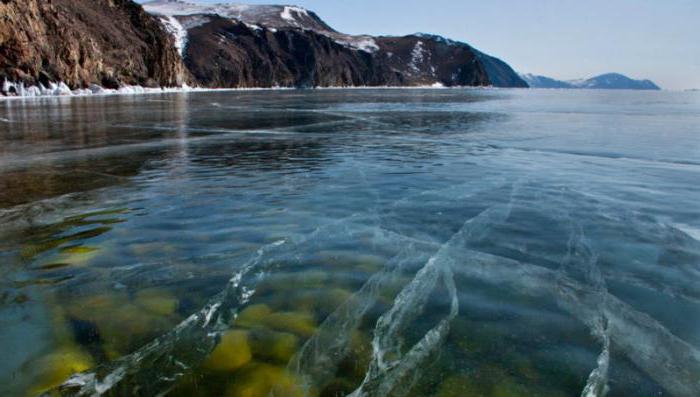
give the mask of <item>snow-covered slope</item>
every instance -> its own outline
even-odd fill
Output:
[[[235,19],[251,26],[263,26],[269,29],[307,29],[333,38],[337,43],[353,48],[369,52],[378,51],[378,47],[373,37],[362,35],[356,36],[343,34],[336,31],[329,26],[313,12],[301,7],[288,5],[255,5],[231,3],[205,4],[187,2],[183,0],[155,0],[143,4],[144,9],[153,14],[158,15],[165,20],[169,20],[173,17],[182,16],[205,15],[217,15],[223,17]]]

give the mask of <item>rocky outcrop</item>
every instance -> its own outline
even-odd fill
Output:
[[[252,26],[236,20],[215,15],[176,17],[185,26],[198,25],[189,29],[187,43],[183,53],[186,65],[199,84],[211,87],[259,87],[400,86],[417,86],[438,84],[448,86],[485,86],[491,84],[488,74],[478,59],[477,53],[468,46],[456,46],[430,38],[416,36],[376,38],[377,49],[372,52],[361,50],[339,43],[332,38],[314,31],[288,28],[281,29]]]
[[[199,85],[211,87],[298,87],[378,85],[384,82],[382,71],[376,68],[371,54],[346,48],[325,36],[314,32],[295,29],[270,29],[251,26],[235,20],[212,15],[207,17],[197,26],[190,29],[184,54],[185,63]],[[185,17],[181,22],[187,25],[191,17]]]
[[[476,86],[527,87],[526,83],[505,63],[478,51],[466,44],[433,35],[417,34],[400,37],[388,36],[379,37],[346,35],[332,29],[313,13],[297,7],[224,5],[204,6],[177,1],[159,0],[145,4],[147,10],[157,15],[178,40],[183,58],[197,83],[209,87],[275,87],[376,86]]]
[[[158,20],[143,10],[141,6],[129,0],[0,0],[0,80],[16,81],[29,85],[47,84],[60,81],[75,89],[95,84],[114,89],[121,85],[164,86],[178,86],[188,81],[188,74],[174,46],[173,39],[162,27]]]
[[[258,87],[399,86],[476,86],[523,87],[528,86],[506,63],[482,53],[466,44],[431,35],[417,34],[400,37],[375,37],[364,35],[349,35],[335,31],[314,13],[299,7],[190,3],[178,0],[157,0],[144,4],[145,9],[131,0],[0,0],[0,91],[7,95],[17,94],[19,84],[36,86],[30,94],[64,94],[79,88],[100,86],[113,89],[122,86],[169,87],[185,84],[219,88]]]

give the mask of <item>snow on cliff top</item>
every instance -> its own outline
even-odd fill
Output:
[[[287,5],[253,5],[234,3],[200,4],[179,0],[155,0],[143,4],[144,9],[152,14],[167,18],[171,21],[177,16],[188,16],[206,14],[214,14],[222,17],[236,19],[251,26],[262,26],[272,29],[283,29],[287,28],[306,29],[328,36],[340,44],[352,48],[369,52],[376,52],[379,48],[372,36],[355,36],[339,33],[334,30],[314,14],[302,7]],[[179,43],[183,41],[176,36],[176,39]]]
[[[203,14],[215,14],[223,17],[237,19],[245,23],[262,25],[274,28],[298,27],[316,30],[330,29],[323,22],[311,15],[306,9],[294,6],[272,5],[252,5],[233,3],[199,4],[178,0],[155,0],[143,4],[144,9],[153,14],[168,16],[181,16]]]

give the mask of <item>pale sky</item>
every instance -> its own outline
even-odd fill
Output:
[[[532,73],[562,79],[586,78],[609,72],[619,72],[638,79],[649,78],[666,89],[700,88],[700,0],[422,0],[291,0],[295,4],[314,11],[336,30],[353,34],[400,35],[418,32],[434,33],[465,42],[485,52],[503,59],[519,72]],[[237,2],[256,4],[269,4],[275,1],[246,0]],[[221,2],[200,0],[205,3]]]

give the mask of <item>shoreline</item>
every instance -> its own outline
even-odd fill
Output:
[[[178,87],[170,87],[150,88],[138,86],[125,86],[119,89],[105,89],[100,87],[100,91],[94,92],[89,89],[79,89],[67,91],[63,91],[57,94],[25,95],[16,95],[12,96],[0,95],[0,101],[53,99],[60,98],[78,98],[101,97],[146,95],[176,93],[221,92],[273,91],[294,91],[317,90],[366,90],[370,89],[393,90],[436,90],[459,89],[482,90],[496,90],[500,87],[486,86],[454,86],[450,87],[439,84],[432,85],[412,86],[326,86],[306,88],[298,87],[250,87],[228,88]]]
[[[98,92],[93,92],[88,89],[81,89],[73,90],[69,93],[65,92],[58,94],[12,96],[0,95],[0,103],[4,101],[31,100],[46,100],[81,98],[115,97],[122,96],[134,96],[179,93],[228,92],[280,91],[312,91],[317,90],[321,91],[342,90],[470,90],[483,91],[516,89],[521,90],[540,90],[557,92],[562,91],[635,91],[692,93],[699,92],[694,90],[624,90],[584,89],[532,88],[481,86],[451,86],[426,85],[422,86],[326,86],[306,88],[296,87],[256,87],[222,88],[182,87],[172,87],[150,88],[138,86],[126,86],[119,89],[103,89]]]

